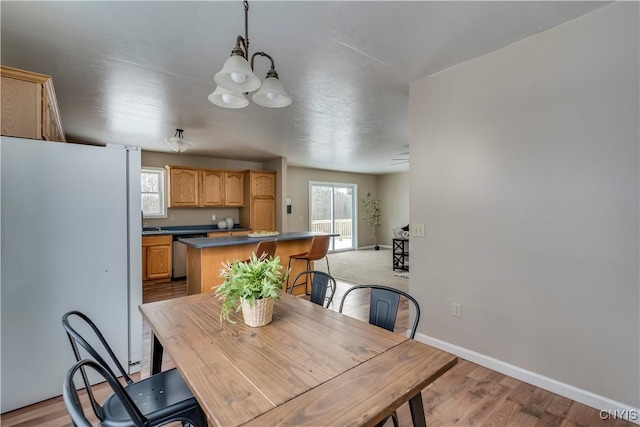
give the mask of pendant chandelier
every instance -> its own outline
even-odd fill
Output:
[[[186,151],[193,145],[192,141],[183,137],[184,129],[177,129],[174,137],[165,138],[165,142],[176,152],[181,153]]]
[[[217,85],[215,91],[208,96],[209,101],[216,105],[221,107],[234,109],[246,107],[250,102],[244,96],[250,92],[257,91],[251,98],[253,102],[263,107],[276,108],[286,107],[291,104],[292,100],[280,82],[272,57],[263,51],[254,53],[249,64],[248,9],[248,1],[244,1],[245,23],[245,36],[237,36],[236,44],[229,57],[224,64],[222,70],[214,76],[214,80]],[[270,59],[271,67],[262,83],[254,73],[254,60],[257,55]]]

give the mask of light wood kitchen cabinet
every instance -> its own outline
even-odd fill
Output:
[[[242,207],[244,203],[244,172],[209,169],[203,169],[175,166],[166,166],[169,178],[168,182],[169,202],[168,207]]]
[[[168,184],[169,194],[169,202],[168,207],[197,207],[199,202],[200,179],[199,170],[190,168],[169,167],[169,174]]]
[[[207,233],[207,237],[212,238],[230,237],[231,236],[231,232],[229,231],[225,231],[227,232],[211,232]]]
[[[239,230],[241,231],[237,231],[215,232],[211,232],[207,233],[207,237],[213,238],[226,237],[235,236],[246,235],[251,233],[251,230]]]
[[[51,76],[49,76],[8,67],[0,66],[2,103],[1,112],[1,135],[52,141],[66,142]]]
[[[254,231],[268,231],[275,230],[275,187],[276,177],[275,172],[265,171],[247,171],[245,174],[245,207],[240,210],[240,223],[244,226],[249,227]]]
[[[201,170],[199,171],[202,189],[200,194],[201,196],[200,201],[198,206],[207,207],[220,207],[225,205],[224,200],[224,172],[219,170]]]
[[[251,216],[252,216],[251,225],[252,230],[259,231],[265,230],[268,231],[275,230],[275,199],[254,199],[251,203],[251,207],[252,211]]]
[[[225,171],[225,206],[232,207],[240,207],[244,206],[244,172]]]
[[[260,198],[275,199],[275,188],[276,184],[275,179],[275,172],[261,171],[250,171],[249,174],[250,179],[251,197],[253,199]]]
[[[154,235],[152,236],[142,236],[142,258],[143,281],[171,278],[172,272],[172,235]]]

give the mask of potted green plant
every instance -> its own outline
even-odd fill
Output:
[[[279,299],[280,293],[289,271],[281,265],[279,257],[270,258],[265,254],[258,259],[255,252],[248,261],[239,261],[223,263],[221,275],[225,280],[215,291],[218,296],[222,301],[221,318],[231,323],[236,323],[231,319],[230,314],[242,310],[245,323],[251,327],[263,326],[271,322],[273,311],[274,300]]]
[[[374,197],[369,191],[366,196],[360,200],[365,212],[365,216],[362,218],[368,226],[372,228],[374,233],[375,241],[375,250],[379,250],[380,248],[378,244],[378,235],[381,224],[381,217],[380,200]]]

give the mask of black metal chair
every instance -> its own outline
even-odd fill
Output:
[[[71,400],[65,399],[70,415],[79,417],[80,425],[91,425],[83,423],[84,414],[79,404],[72,379],[79,368],[81,373],[93,411],[103,426],[155,426],[177,421],[198,426],[207,426],[206,416],[176,368],[162,372],[136,382],[131,379],[117,359],[114,353],[97,327],[87,316],[78,311],[70,311],[63,316],[62,323],[67,333],[77,364],[69,371],[64,387],[74,388],[73,392],[66,392]],[[111,367],[94,347],[72,327],[69,320],[77,317],[89,326],[109,356],[110,360],[126,382],[125,386],[120,385]],[[107,380],[115,393],[108,398],[102,406],[98,404],[91,390],[91,386],[84,366],[91,367]],[[78,344],[92,357],[95,361],[82,361]],[[111,378],[123,389],[121,391],[115,386]]]
[[[400,297],[404,297],[413,303],[415,311],[415,316],[413,324],[410,330],[409,338],[414,339],[420,316],[420,310],[418,302],[410,295],[400,290],[386,286],[376,285],[359,285],[353,287],[346,291],[342,298],[338,311],[342,313],[343,308],[346,297],[353,291],[360,289],[371,289],[369,316],[369,323],[393,332],[395,327]],[[394,411],[391,417],[395,427],[399,427],[397,413]],[[377,425],[378,427],[384,425],[388,417]]]
[[[337,287],[335,279],[330,275],[322,271],[310,270],[302,272],[296,276],[291,285],[287,290],[288,293],[292,294],[294,288],[298,286],[306,286],[309,276],[312,276],[311,285],[310,301],[314,303],[328,308],[333,299]],[[299,283],[299,279],[304,277],[304,281]],[[327,291],[331,292],[327,298]],[[327,300],[326,306],[325,304],[325,300]]]

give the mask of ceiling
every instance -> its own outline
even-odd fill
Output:
[[[293,166],[378,174],[409,170],[409,163],[391,160],[409,158],[408,105],[410,83],[574,18],[606,4],[592,1],[486,2],[402,2],[251,1],[249,13],[249,52],[264,51],[273,57],[281,81],[294,101],[288,108],[270,109],[252,104],[242,110],[229,110],[212,105],[206,98],[215,88],[213,77],[229,55],[238,35],[244,35],[244,14],[242,1],[223,2],[115,1],[32,2],[3,0],[0,4],[1,20],[1,65],[52,75],[65,132],[70,141],[137,145],[149,151],[172,152],[163,138],[174,135],[176,128],[184,128],[185,137],[195,142],[188,154],[257,161],[283,156]],[[269,67],[267,59],[256,57],[255,74],[263,80]]]

